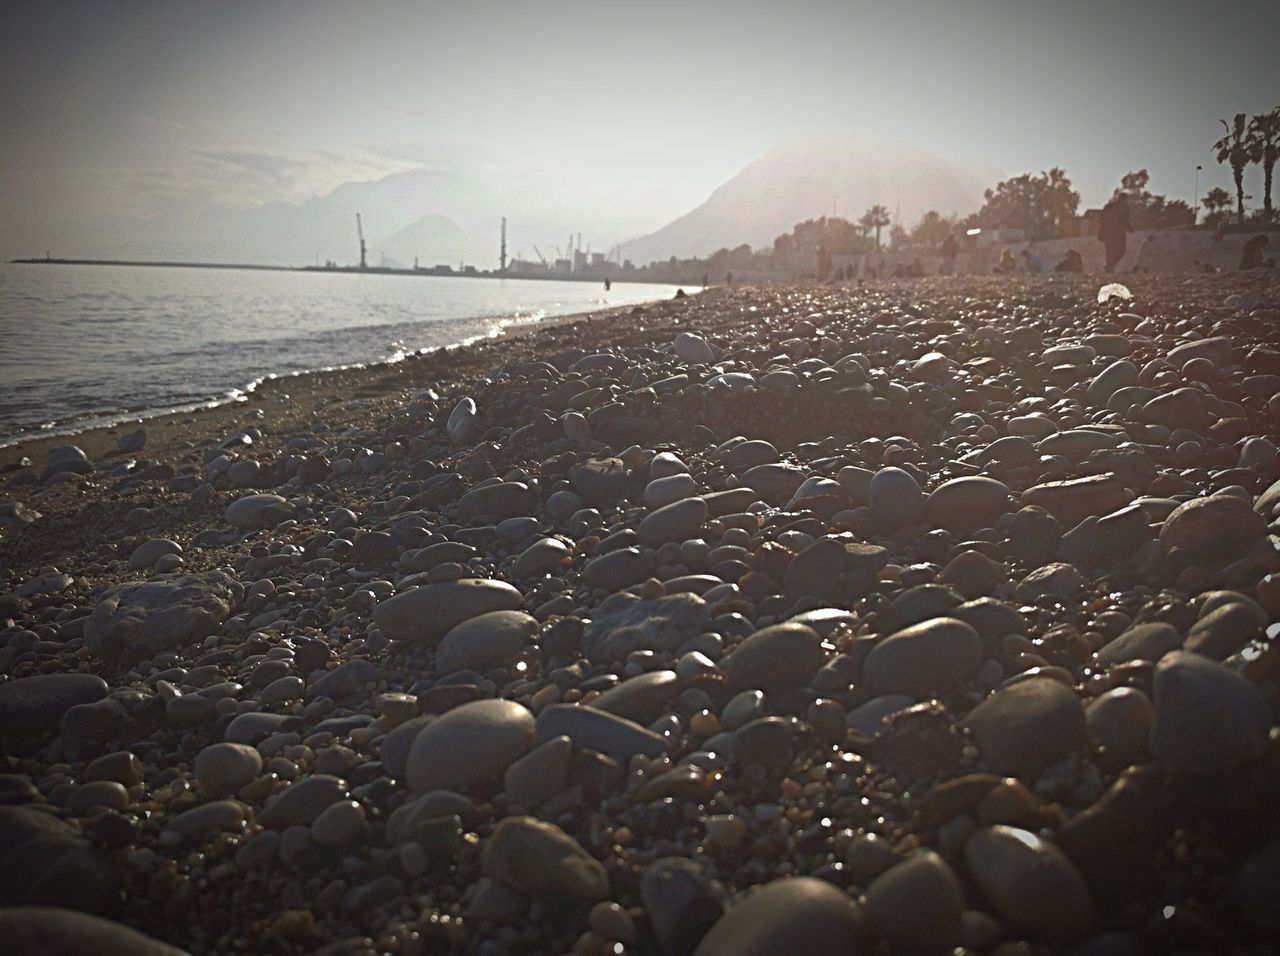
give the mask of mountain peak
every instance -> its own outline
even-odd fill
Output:
[[[980,206],[983,191],[999,172],[948,160],[913,145],[885,137],[838,131],[794,136],[780,142],[717,189],[703,204],[654,233],[623,243],[623,255],[638,264],[667,259],[708,255],[720,248],[747,243],[756,248],[766,247],[797,222],[833,213],[853,220],[869,206],[879,202],[911,224],[931,208],[943,213],[967,212]]]

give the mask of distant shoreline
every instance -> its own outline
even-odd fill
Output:
[[[594,342],[602,349],[612,333],[607,330],[631,315],[635,308],[668,310],[668,299],[661,299],[639,304],[620,305],[546,317],[537,321],[506,326],[495,334],[420,349],[398,358],[382,358],[362,363],[263,375],[249,385],[220,396],[199,398],[171,407],[137,408],[66,423],[54,428],[41,428],[0,436],[0,472],[24,456],[44,456],[52,446],[73,440],[97,457],[115,453],[118,435],[124,429],[141,425],[151,430],[155,440],[166,434],[175,444],[235,424],[243,428],[246,407],[265,409],[269,420],[300,416],[298,428],[317,402],[338,404],[362,396],[379,382],[406,379],[420,384],[447,381],[467,367],[478,371],[503,361],[535,342],[565,334],[563,330],[568,326],[573,342]]]
[[[495,271],[447,271],[437,268],[415,268],[336,266],[282,266],[263,264],[141,260],[88,259],[58,257],[29,257],[8,260],[14,264],[113,266],[268,271],[311,273],[356,274],[482,279],[585,282],[598,284],[606,280],[604,276],[561,275],[555,274],[514,274]],[[679,285],[669,279],[622,276],[608,276],[608,281],[638,284]]]

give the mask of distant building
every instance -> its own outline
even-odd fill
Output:
[[[535,275],[546,274],[548,271],[548,267],[540,261],[535,261],[520,259],[510,259],[507,265],[507,274],[514,275]]]
[[[1088,209],[1079,217],[1077,217],[1079,224],[1079,231],[1074,235],[1081,236],[1097,236],[1100,230],[1102,213],[1102,209]]]

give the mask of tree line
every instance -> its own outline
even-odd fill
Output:
[[[707,257],[653,263],[639,270],[693,276],[703,273],[718,277],[734,270],[785,268],[798,255],[816,255],[820,263],[834,255],[880,252],[885,228],[892,247],[921,246],[935,248],[954,236],[976,229],[1020,228],[1031,241],[1060,237],[1079,210],[1080,196],[1063,168],[1055,167],[1039,173],[1025,173],[1002,181],[985,191],[982,208],[966,216],[946,215],[930,209],[910,229],[893,221],[886,206],[874,203],[857,220],[824,216],[797,223],[790,231],[776,237],[770,249],[754,250],[748,245],[721,249]],[[1211,145],[1217,162],[1230,166],[1235,186],[1236,219],[1242,225],[1246,222],[1244,176],[1249,165],[1260,165],[1264,180],[1263,207],[1254,214],[1260,224],[1278,221],[1273,205],[1273,175],[1280,153],[1280,110],[1279,106],[1266,113],[1251,116],[1237,112],[1230,123],[1220,120],[1226,134]],[[1150,192],[1150,174],[1145,168],[1125,173],[1110,198],[1126,202],[1132,230],[1150,230],[1188,227],[1196,224],[1198,209],[1181,200]],[[1231,218],[1232,195],[1220,187],[1210,188],[1199,201],[1205,212],[1203,221],[1212,226],[1225,225]]]
[[[1249,117],[1244,113],[1236,113],[1231,123],[1219,120],[1226,134],[1216,141],[1213,146],[1217,163],[1230,165],[1236,192],[1238,222],[1243,224],[1246,218],[1243,179],[1247,167],[1256,164],[1262,168],[1264,180],[1264,203],[1261,216],[1263,222],[1273,222],[1275,217],[1272,201],[1272,190],[1274,169],[1280,154],[1280,105],[1268,112]],[[1220,197],[1215,197],[1215,206],[1221,209]],[[1217,189],[1217,193],[1226,195],[1225,190]]]
[[[1027,173],[1002,181],[984,192],[984,206],[966,217],[948,216],[929,210],[910,230],[899,223],[890,226],[889,237],[892,245],[936,245],[958,232],[972,229],[1019,228],[1033,241],[1061,235],[1064,225],[1076,216],[1080,199],[1064,170],[1056,167],[1038,174]],[[1236,114],[1230,122],[1219,120],[1226,134],[1211,145],[1216,161],[1230,166],[1235,186],[1236,220],[1241,224],[1246,223],[1244,176],[1249,165],[1259,165],[1264,179],[1263,206],[1254,216],[1261,224],[1278,221],[1273,204],[1274,171],[1280,155],[1280,105],[1268,112],[1256,115]],[[1187,227],[1197,222],[1197,209],[1186,202],[1149,191],[1150,173],[1144,168],[1124,174],[1111,199],[1123,199],[1128,205],[1131,226],[1135,231]],[[1205,211],[1204,221],[1213,227],[1229,222],[1232,195],[1220,187],[1213,187],[1199,200]],[[879,227],[889,225],[887,212],[883,206],[873,206],[859,223],[865,236],[870,222],[877,224],[875,249],[879,248]]]

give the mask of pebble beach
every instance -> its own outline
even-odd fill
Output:
[[[946,277],[903,282],[732,288],[524,327],[518,333],[376,366],[269,381],[246,403],[0,449],[0,936],[14,953],[174,954],[766,954],[1275,952],[1280,910],[1280,280],[1271,275],[1125,276],[1123,292],[1083,276]]]

